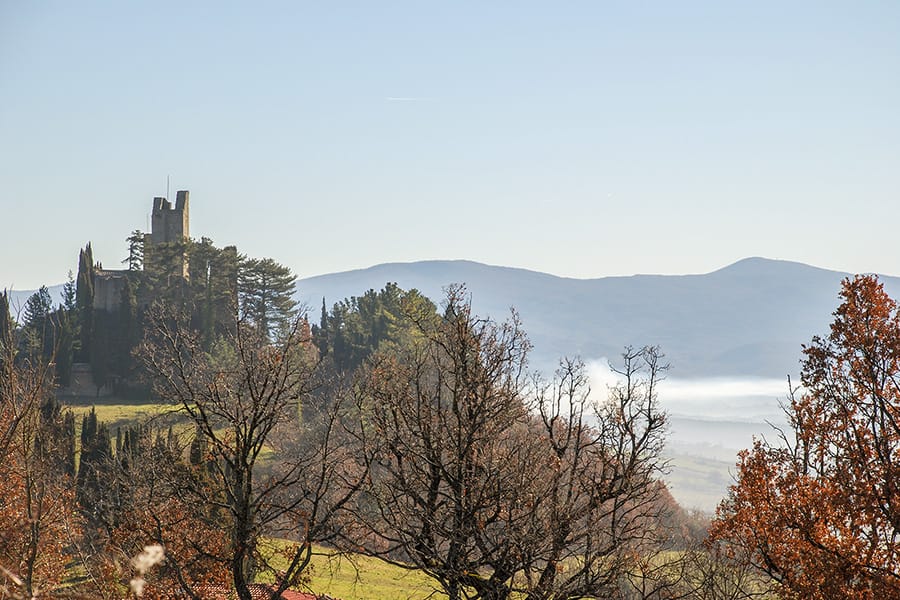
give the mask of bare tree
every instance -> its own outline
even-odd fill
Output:
[[[674,504],[660,479],[666,470],[662,455],[667,419],[656,403],[657,387],[667,369],[656,347],[624,350],[621,368],[612,367],[620,378],[602,402],[591,401],[589,382],[581,361],[564,360],[552,383],[540,386],[535,408],[538,423],[536,439],[543,448],[543,461],[532,466],[534,505],[531,509],[534,525],[522,542],[524,592],[531,600],[624,596],[655,597],[671,585],[672,568],[666,567],[667,577],[657,577],[658,558],[673,532],[665,526]]]
[[[305,319],[295,319],[276,341],[270,342],[266,333],[242,320],[237,321],[231,338],[204,353],[199,332],[189,329],[187,315],[157,310],[149,314],[149,333],[140,353],[157,395],[173,404],[195,424],[207,475],[188,481],[178,492],[218,517],[229,541],[222,552],[212,548],[209,553],[227,565],[238,596],[243,600],[252,598],[249,586],[258,570],[273,571],[258,547],[263,536],[282,536],[297,542],[287,557],[288,567],[281,570],[273,597],[298,582],[312,555],[312,543],[330,540],[335,534],[335,516],[352,496],[365,474],[365,468],[347,464],[340,437],[350,429],[345,426],[348,418],[341,399],[304,412],[304,422],[299,421],[301,401],[310,399],[316,380],[316,362]]]
[[[512,440],[517,430],[527,426],[527,412],[521,395],[526,381],[524,370],[528,342],[516,318],[501,324],[475,317],[460,288],[450,290],[444,306],[444,319],[418,319],[419,332],[414,341],[396,352],[377,354],[370,363],[361,387],[364,391],[366,426],[362,431],[367,458],[373,464],[369,488],[356,507],[361,529],[356,535],[367,551],[403,567],[421,569],[438,583],[451,600],[467,596],[494,597],[507,588],[515,567],[506,538],[485,533],[500,529],[517,492],[514,488],[515,475],[507,467],[517,450]]]
[[[610,389],[608,399],[593,404],[584,367],[579,361],[565,361],[551,384],[527,376],[525,368],[529,344],[516,315],[503,324],[475,317],[461,288],[448,291],[442,320],[421,319],[417,341],[398,350],[375,355],[362,382],[366,426],[361,430],[368,459],[372,462],[371,483],[357,507],[366,550],[396,564],[420,569],[432,577],[450,598],[507,599],[513,592],[533,600],[592,597],[661,597],[665,589],[675,589],[671,577],[651,572],[671,534],[664,522],[674,504],[660,480],[666,466],[661,456],[667,420],[656,404],[657,385],[667,371],[658,348],[626,349],[619,383]]]

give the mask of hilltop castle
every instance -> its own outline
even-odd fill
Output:
[[[155,264],[165,253],[166,248],[172,249],[178,254],[174,258],[176,270],[183,281],[189,279],[188,262],[183,243],[189,239],[189,190],[177,191],[175,206],[165,197],[154,197],[151,218],[151,231],[143,236],[143,266],[145,270],[154,268]],[[97,268],[94,272],[94,291],[93,308],[110,312],[114,311],[119,307],[126,280],[134,275],[134,270],[117,270]]]

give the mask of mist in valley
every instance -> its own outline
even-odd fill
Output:
[[[774,441],[778,435],[778,429],[787,427],[781,404],[788,398],[789,386],[787,376],[783,379],[744,376],[693,378],[680,378],[670,375],[660,382],[657,392],[659,405],[669,416],[669,431],[667,449],[670,471],[666,479],[677,500],[685,506],[711,512],[725,495],[731,483],[738,452],[752,445],[754,437]],[[604,357],[587,361],[586,367],[590,377],[593,398],[596,402],[604,399],[609,388],[621,382],[621,378],[613,369],[615,363]]]

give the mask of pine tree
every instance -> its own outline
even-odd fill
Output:
[[[143,269],[144,259],[145,235],[141,230],[134,230],[126,240],[128,244],[128,256],[121,262],[127,265],[129,271],[139,271]]]
[[[289,268],[270,259],[245,259],[241,261],[238,273],[238,290],[242,317],[249,318],[255,325],[260,335],[269,339],[284,326],[295,315],[297,303],[293,298],[296,277]]]
[[[76,296],[77,292],[75,279],[71,270],[69,270],[67,274],[67,280],[63,287],[61,295],[61,308],[62,308],[69,312],[74,312],[76,308]]]
[[[50,359],[53,355],[55,333],[51,318],[52,306],[52,300],[46,286],[42,286],[39,290],[29,297],[24,308],[24,319],[26,342],[30,356],[46,359]]]

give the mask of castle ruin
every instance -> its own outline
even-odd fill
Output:
[[[154,197],[151,219],[151,232],[145,235],[144,259],[146,263],[153,260],[153,249],[165,244],[173,244],[182,243],[189,239],[189,190],[177,191],[175,207],[164,197]],[[182,275],[186,280],[189,276],[187,256],[182,251],[180,259],[180,264]]]
[[[165,197],[154,197],[151,216],[151,231],[144,234],[144,269],[154,269],[156,257],[164,256],[163,249],[170,248],[178,254],[174,258],[177,272],[176,277],[185,282],[189,277],[188,260],[183,243],[189,240],[189,190],[177,190],[175,206]],[[97,268],[94,272],[94,293],[93,308],[112,312],[118,309],[126,281],[135,272],[128,270],[116,270]]]
[[[151,244],[158,244],[185,241],[189,236],[189,190],[177,191],[175,208],[165,197],[155,197],[153,201],[150,240]]]

